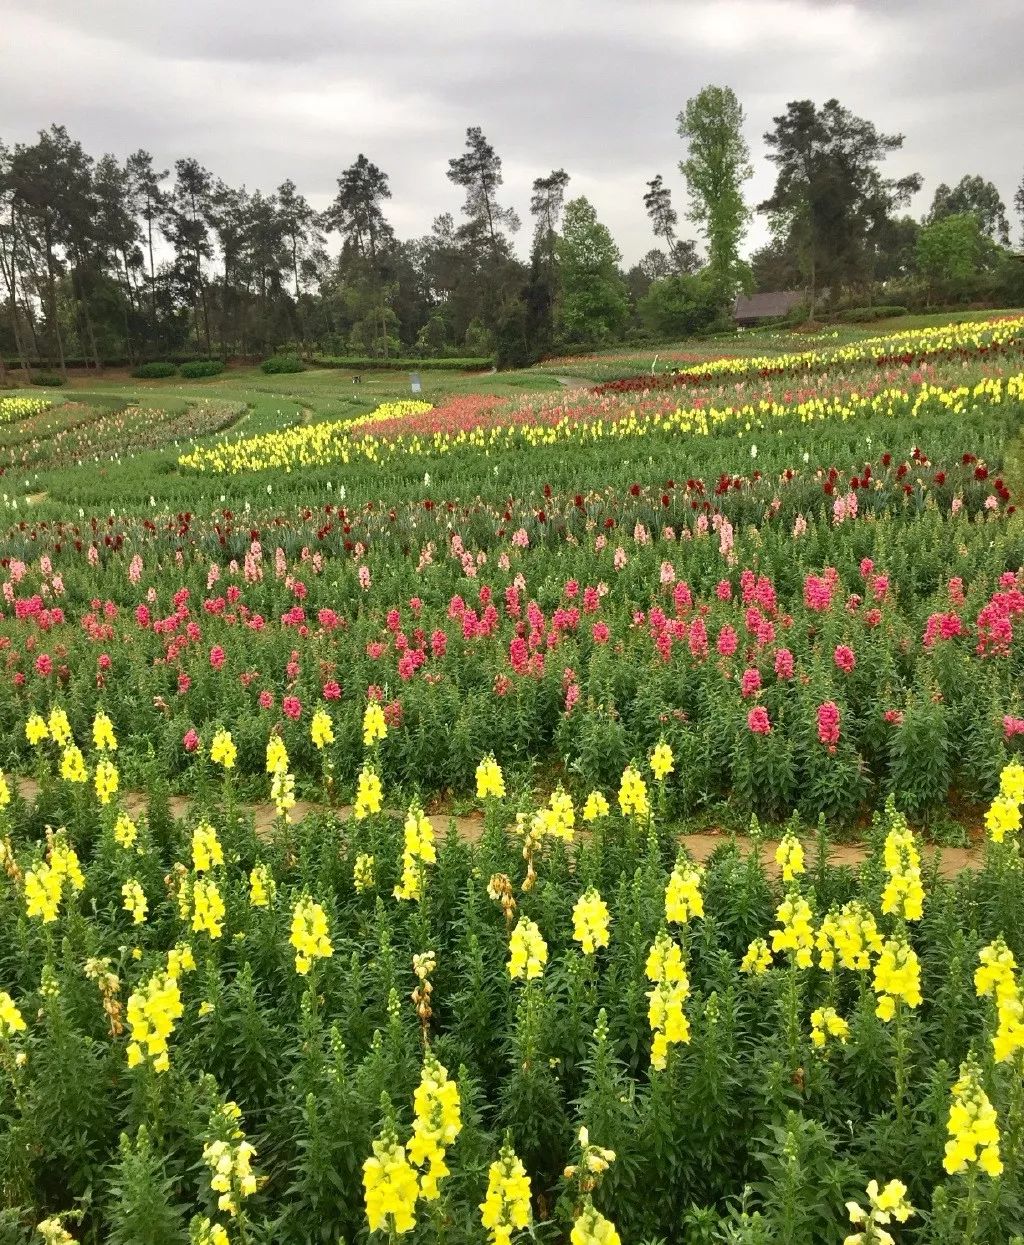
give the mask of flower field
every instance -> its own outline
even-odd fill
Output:
[[[1006,1242],[1024,1238],[1024,884],[1019,847],[1024,788],[1024,344],[1020,320],[1000,319],[726,361],[689,360],[686,387],[643,384],[510,398],[454,392],[431,403],[385,400],[351,415],[178,397],[140,407],[107,394],[0,399],[5,524],[0,643],[0,1245],[42,1240],[153,1245],[387,1240],[722,1243],[737,1245]],[[935,857],[938,843],[966,845],[970,867],[957,874]],[[699,864],[679,843],[700,829],[716,832]]]

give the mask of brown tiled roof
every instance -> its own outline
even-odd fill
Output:
[[[757,293],[749,297],[737,297],[733,309],[733,317],[737,320],[755,320],[785,316],[806,299],[805,291],[779,291],[773,292]]]

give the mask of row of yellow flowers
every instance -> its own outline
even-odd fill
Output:
[[[826,915],[818,925],[799,881],[806,871],[803,846],[791,832],[779,843],[774,859],[788,891],[776,910],[776,927],[750,945],[739,968],[753,977],[765,974],[782,953],[792,973],[813,968],[871,973],[877,1016],[886,1024],[922,1004],[919,961],[907,935],[907,926],[922,919],[925,897],[918,843],[903,819],[896,814],[883,846],[884,879],[877,915],[859,898]],[[369,1227],[404,1234],[414,1226],[416,1202],[437,1200],[438,1182],[448,1175],[444,1154],[461,1130],[458,1088],[427,1048],[411,1139],[404,1145],[388,1125],[363,1168]],[[646,959],[653,1071],[665,1069],[673,1046],[690,1041],[685,943],[670,931],[703,917],[702,870],[681,854],[664,888],[664,920]],[[132,992],[126,1008],[128,1067],[149,1066],[157,1075],[170,1067],[169,1041],[184,1009],[178,980],[196,966],[190,942],[181,940],[167,953],[167,963]],[[1002,1172],[998,1120],[975,1060],[967,1059],[952,1090],[944,1166],[951,1175],[976,1167],[993,1178]],[[202,820],[191,833],[191,868],[179,864],[178,909],[193,934],[223,937],[225,908],[216,879],[226,860],[215,827]],[[993,1049],[996,1062],[1007,1062],[1024,1049],[1024,1005],[1014,957],[1000,937],[981,950],[974,988],[994,1004]],[[24,870],[25,914],[46,924],[56,920],[62,895],[81,893],[86,884],[77,854],[62,831],[48,833],[46,859]],[[493,1165],[482,1221],[496,1243],[529,1221],[528,1176],[507,1146]],[[523,915],[512,925],[516,905],[506,878],[491,877],[487,893],[501,902],[509,928],[508,974],[529,989],[543,979],[549,951],[538,924]],[[255,1153],[235,1130],[204,1153],[228,1214],[258,1186],[251,1166]],[[328,917],[322,905],[305,892],[292,905],[289,940],[300,976],[334,954]],[[415,803],[406,818],[401,882],[393,892],[399,900],[421,900],[435,858],[431,825]],[[534,853],[545,839],[570,840],[575,830],[575,809],[571,797],[559,787],[541,810],[516,822],[530,866],[523,889],[529,889]],[[1024,800],[1024,766],[1013,763],[1005,767],[989,819],[990,838],[997,844],[1019,831]],[[599,892],[591,885],[572,908],[573,937],[590,958],[609,945],[611,915]],[[881,1190],[868,1188],[869,1210],[849,1204],[853,1224],[879,1224],[913,1214],[897,1181]],[[623,816],[647,823],[652,802],[641,769],[632,763],[623,773],[617,797]],[[850,1026],[833,1007],[821,1007],[810,1015],[810,1041],[824,1056],[831,1041],[847,1042]],[[618,1240],[614,1227],[587,1201],[571,1234],[576,1245]],[[478,797],[494,806],[505,797],[505,778],[493,755],[482,758],[476,772]],[[30,718],[25,731],[38,742],[47,735],[67,749],[74,746],[64,713],[55,708],[48,719]],[[13,1042],[28,1026],[12,995],[0,991],[0,1041]],[[266,866],[257,863],[248,880],[252,907],[272,908],[277,890]],[[105,765],[118,745],[108,718],[100,710],[93,723],[93,742]],[[379,705],[370,701],[364,714],[363,737],[367,748],[381,741],[387,730]],[[148,904],[140,883],[130,878],[123,889],[124,905],[137,924],[145,921]],[[675,766],[671,748],[662,740],[646,760],[655,781],[662,782]],[[270,735],[266,768],[273,776],[287,771],[288,755],[278,735]],[[137,827],[121,812],[113,836],[126,851],[139,851]],[[210,753],[227,770],[235,763],[230,732],[221,730]],[[598,822],[609,813],[608,800],[595,791],[586,802],[583,819]],[[360,892],[373,887],[373,859],[364,855],[356,862],[355,883]],[[432,954],[417,968],[419,1000],[428,999]],[[310,728],[321,742],[332,736],[329,714]],[[886,937],[878,926],[879,917],[891,918],[895,929]],[[10,803],[10,791],[0,775],[0,806]],[[590,1142],[581,1137],[585,1165]]]
[[[567,413],[553,423],[494,423],[455,430],[439,429],[428,435],[413,434],[383,438],[371,434],[353,435],[352,421],[305,426],[193,450],[179,458],[179,465],[195,471],[230,475],[274,469],[286,472],[363,460],[379,464],[403,456],[438,456],[465,449],[488,453],[575,443],[590,444],[604,440],[626,440],[664,433],[673,437],[744,436],[776,430],[782,423],[798,424],[943,413],[955,415],[980,407],[990,408],[1024,396],[1024,372],[1006,378],[989,376],[972,385],[943,386],[925,383],[914,389],[891,387],[870,395],[855,393],[790,402],[765,400],[724,407],[694,407],[648,413],[632,409],[620,415],[594,418]]]
[[[49,399],[34,397],[1,397],[0,402],[0,423],[14,422],[34,416],[50,408],[52,404]]]

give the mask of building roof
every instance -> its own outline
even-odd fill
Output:
[[[806,292],[797,290],[757,293],[749,297],[738,296],[733,306],[733,317],[737,320],[756,320],[786,316],[796,307],[806,300]]]

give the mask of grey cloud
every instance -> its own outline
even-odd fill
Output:
[[[479,123],[505,161],[505,196],[527,223],[530,182],[556,166],[572,174],[571,193],[588,193],[630,262],[653,244],[641,202],[645,181],[661,171],[685,208],[675,117],[687,97],[709,81],[731,84],[744,103],[755,174],[747,190],[753,204],[770,193],[773,170],[764,158],[763,133],[790,99],[834,96],[884,129],[906,134],[905,148],[890,161],[893,174],[920,170],[927,183],[913,210],[924,211],[936,184],[976,171],[995,181],[1008,204],[1021,175],[1024,153],[1014,139],[1023,95],[1017,71],[1024,49],[1019,0],[839,0],[519,0],[512,5],[485,0],[313,0],[287,5],[224,0],[184,0],[172,6],[150,0],[39,0],[29,11],[21,0],[0,0],[5,73],[0,77],[0,139],[23,142],[52,121],[61,121],[95,154],[147,147],[165,167],[184,154],[195,155],[225,181],[268,190],[289,176],[319,205],[332,196],[336,174],[362,149],[391,174],[393,218],[400,234],[424,233],[438,211],[458,211],[462,196],[446,179],[447,160],[461,150],[466,126]],[[755,218],[748,242],[764,240],[764,222]]]

